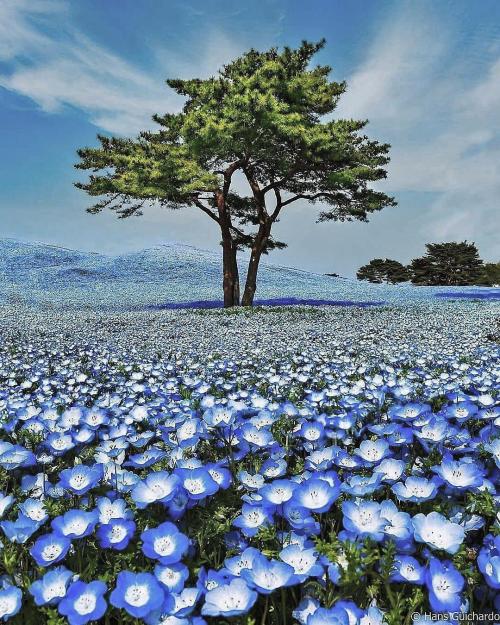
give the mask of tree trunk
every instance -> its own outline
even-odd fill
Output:
[[[231,237],[223,233],[223,281],[224,303],[224,308],[239,306],[240,302],[240,294],[239,275],[236,254],[237,250]]]
[[[257,285],[257,277],[260,260],[269,237],[271,224],[265,224],[260,227],[253,246],[249,263],[242,303],[243,306],[253,306],[254,298]]]

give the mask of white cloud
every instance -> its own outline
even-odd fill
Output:
[[[339,115],[370,118],[369,134],[388,140],[392,145],[389,175],[385,188],[396,194],[402,191],[430,192],[436,194],[422,206],[420,234],[426,240],[461,239],[476,240],[484,257],[500,258],[500,245],[498,241],[500,182],[500,57],[493,47],[488,54],[470,56],[466,46],[462,48],[452,25],[435,19],[416,4],[406,4],[388,25],[382,29],[368,52],[367,58],[348,80],[349,89],[339,109]],[[397,209],[402,211],[406,208],[402,205]]]
[[[156,69],[137,67],[94,42],[72,26],[63,4],[53,0],[3,0],[0,4],[0,60],[9,62],[10,72],[0,73],[0,86],[31,99],[47,112],[56,112],[68,106],[83,110],[93,124],[105,130],[119,134],[132,135],[143,129],[155,127],[151,119],[153,113],[179,109],[183,100],[164,84],[165,68],[175,67],[175,74],[186,77],[194,75],[208,75],[215,72],[219,66],[233,57],[236,51],[235,45],[225,36],[214,31],[208,33],[203,57],[197,59],[196,67],[166,49],[155,51]]]

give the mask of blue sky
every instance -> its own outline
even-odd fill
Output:
[[[364,0],[241,0],[237,3],[224,0],[0,0],[0,236],[39,240],[75,248],[108,252],[136,249],[174,240],[216,250],[219,235],[205,217],[190,209],[174,212],[152,208],[141,218],[118,221],[112,214],[86,215],[87,197],[71,185],[81,175],[73,169],[76,148],[95,144],[96,132],[130,135],[152,126],[151,114],[179,108],[182,101],[163,84],[166,77],[207,76],[250,47],[261,49],[325,37],[328,43],[317,59],[334,67],[333,78],[347,80],[349,88],[337,111],[338,116],[369,118],[369,135],[393,144],[390,174],[383,188],[395,195],[400,205],[375,215],[368,224],[315,224],[316,210],[304,205],[292,208],[278,225],[278,237],[290,243],[287,250],[271,254],[272,262],[351,275],[359,265],[377,255],[407,260],[422,253],[425,241],[476,240],[484,259],[500,259],[500,3],[495,0],[368,1]]]

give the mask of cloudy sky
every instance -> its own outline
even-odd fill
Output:
[[[80,249],[111,252],[142,248],[166,241],[178,241],[217,250],[218,234],[206,218],[193,211],[148,210],[142,218],[117,221],[112,214],[86,215],[87,198],[71,184],[81,175],[73,169],[76,148],[95,144],[96,132],[133,136],[138,130],[154,127],[150,115],[180,108],[182,101],[163,84],[166,77],[208,76],[246,49],[299,44],[301,40],[327,38],[327,46],[318,56],[318,62],[334,67],[333,79],[348,81],[348,90],[337,111],[337,116],[369,118],[369,135],[392,144],[389,178],[384,186],[400,203],[374,216],[368,224],[315,224],[317,210],[304,205],[294,206],[278,225],[278,237],[290,243],[287,250],[271,254],[272,262],[349,275],[368,259],[382,255],[406,261],[422,253],[425,241],[475,240],[485,260],[500,259],[500,8],[498,0],[423,0],[408,2],[401,0],[309,0],[140,0],[0,0],[0,236],[42,241]]]

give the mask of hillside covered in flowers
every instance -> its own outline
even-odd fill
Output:
[[[417,296],[411,301],[367,307],[278,307],[233,311],[81,308],[55,309],[10,300],[0,306],[0,621],[12,624],[84,625],[88,623],[166,625],[393,625],[425,621],[425,613],[444,614],[457,623],[461,614],[500,610],[500,528],[498,516],[500,457],[500,346],[491,339],[499,313],[499,303]]]

